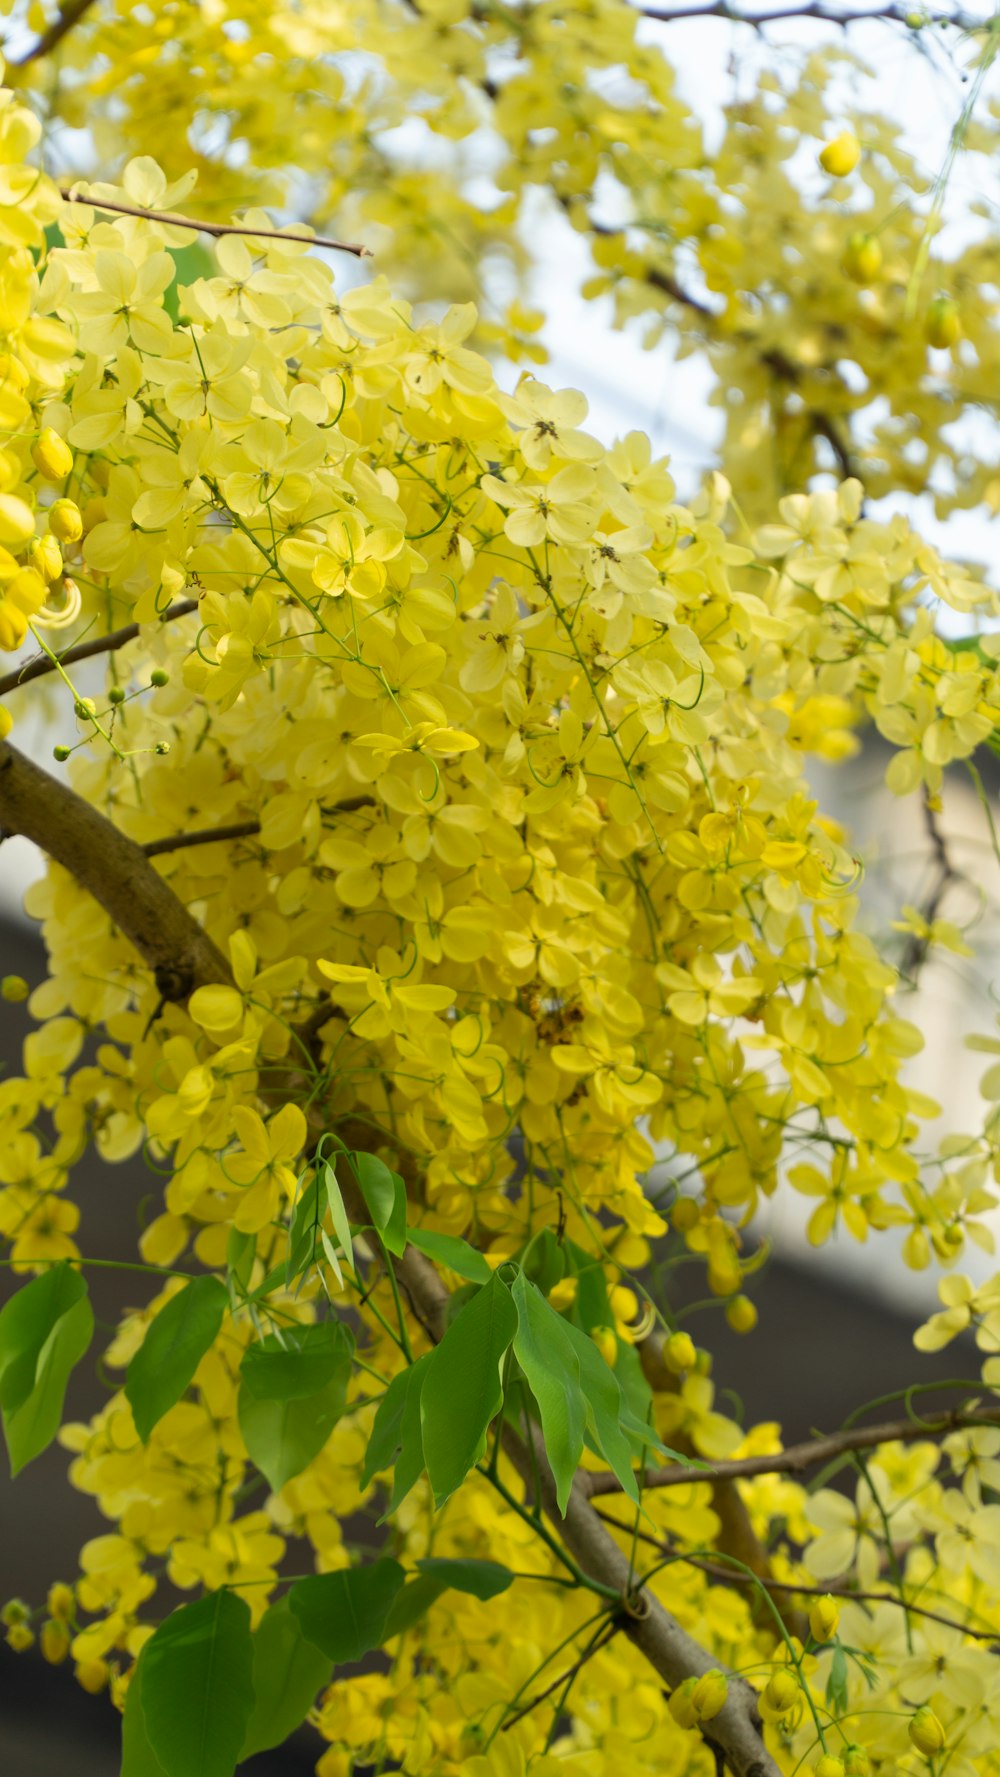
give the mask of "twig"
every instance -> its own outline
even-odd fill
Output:
[[[639,1539],[664,1554],[675,1555],[689,1565],[726,1584],[737,1586],[760,1585],[770,1592],[792,1593],[808,1597],[824,1597],[829,1595],[849,1601],[893,1604],[910,1612],[954,1629],[973,1638],[992,1642],[1000,1639],[1000,1629],[976,1629],[956,1619],[900,1597],[897,1593],[857,1590],[841,1584],[828,1583],[818,1587],[743,1573],[686,1552],[668,1539],[661,1539],[640,1530]],[[630,1537],[634,1529],[604,1511],[595,1508],[598,1518]]]
[[[767,1474],[797,1474],[853,1451],[870,1449],[889,1442],[911,1442],[941,1436],[959,1428],[1000,1424],[1000,1408],[971,1411],[954,1410],[938,1416],[932,1421],[897,1420],[822,1436],[777,1453],[727,1460],[701,1466],[670,1465],[658,1470],[647,1470],[643,1484],[646,1489],[669,1487],[721,1479],[744,1479]],[[621,1492],[621,1484],[611,1472],[586,1475],[586,1485],[590,1497]]]
[[[148,858],[175,850],[252,836],[260,832],[260,822],[256,818],[209,829],[163,837],[143,844],[142,849]]]
[[[372,250],[364,245],[316,235],[236,224],[215,223],[173,212],[156,210],[88,195],[77,190],[75,186],[60,185],[59,189],[64,200],[112,213],[127,215],[218,237],[230,236],[259,237],[281,243],[298,242],[309,246],[341,251],[360,257],[372,257]]]
[[[900,961],[900,973],[911,980],[915,978],[926,958],[931,942],[930,929],[939,912],[947,891],[952,884],[964,880],[963,873],[952,865],[945,838],[937,822],[937,815],[925,788],[923,804],[925,824],[937,870],[937,877],[927,897],[917,912],[928,929],[924,934],[911,933]]]
[[[574,1678],[583,1668],[619,1631],[622,1626],[621,1622],[616,1620],[608,1624],[571,1666],[562,1672],[549,1684],[526,1703],[514,1714],[503,1723],[501,1731],[506,1732],[555,1692],[568,1680]]]
[[[845,29],[854,24],[877,21],[901,24],[914,31],[929,25],[951,26],[968,33],[989,28],[992,21],[961,12],[952,13],[930,12],[918,6],[885,5],[871,9],[857,11],[826,6],[818,0],[805,4],[771,8],[754,13],[741,11],[725,4],[725,0],[719,0],[714,4],[662,9],[643,5],[634,9],[643,17],[661,23],[712,18],[757,29],[767,24],[801,19],[819,22]]]
[[[0,697],[35,679],[57,670],[57,666],[65,666],[81,660],[117,650],[140,635],[143,625],[131,623],[117,630],[77,644],[54,658],[42,655],[25,663],[0,679]],[[189,599],[170,606],[158,621],[166,623],[190,614],[198,609],[198,599]]]
[[[24,55],[10,64],[15,67],[24,67],[43,57],[57,47],[62,40],[92,6],[95,0],[65,0],[53,21]]]

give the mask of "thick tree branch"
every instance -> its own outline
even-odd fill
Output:
[[[35,842],[97,900],[151,968],[163,999],[183,1000],[199,985],[229,981],[229,970],[221,953],[166,882],[159,876],[140,846],[119,831],[100,811],[32,763],[8,742],[0,742],[0,830],[6,837],[17,833]]]
[[[643,1483],[645,1490],[683,1485],[694,1481],[737,1480],[772,1474],[798,1474],[852,1452],[870,1449],[889,1442],[909,1443],[942,1436],[961,1428],[1000,1424],[1000,1407],[965,1411],[958,1408],[925,1420],[904,1419],[846,1430],[804,1442],[777,1453],[717,1462],[695,1469],[677,1464],[647,1471]],[[587,1475],[586,1484],[590,1498],[620,1492],[620,1484],[612,1473]]]
[[[364,245],[316,235],[236,224],[215,223],[168,211],[162,211],[96,197],[78,189],[75,184],[59,186],[63,199],[69,203],[82,204],[102,211],[145,219],[171,226],[181,227],[215,237],[234,236],[262,238],[281,243],[297,242],[310,246],[342,251],[358,257],[372,257],[371,249]]]
[[[17,67],[27,66],[53,51],[93,5],[95,0],[66,0],[52,22],[25,54],[10,65]]]
[[[0,697],[32,681],[73,663],[118,650],[140,635],[142,626],[137,623],[131,623],[116,630],[76,644],[54,658],[44,655],[37,656],[0,678]],[[178,602],[167,609],[159,620],[165,623],[190,614],[198,609],[199,600],[195,598]]]

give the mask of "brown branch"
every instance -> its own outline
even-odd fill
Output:
[[[923,801],[924,819],[934,861],[937,867],[937,875],[928,895],[917,911],[929,929],[934,924],[950,886],[965,879],[963,873],[952,864],[945,838],[938,825],[936,811],[925,788]],[[911,933],[900,961],[900,974],[914,982],[927,956],[930,945],[929,931],[926,935]]]
[[[596,1507],[597,1517],[624,1535],[636,1538],[661,1553],[673,1556],[727,1585],[738,1587],[760,1585],[770,1593],[786,1592],[808,1597],[832,1596],[847,1601],[890,1604],[955,1629],[975,1639],[997,1641],[1000,1634],[997,1629],[976,1629],[959,1620],[914,1603],[894,1593],[858,1590],[842,1584],[809,1585],[746,1574],[685,1551],[667,1538],[662,1539],[622,1522]]]
[[[224,958],[168,884],[157,873],[140,846],[123,834],[97,809],[42,770],[6,741],[0,743],[0,833],[26,836],[74,876],[78,883],[94,897],[149,965],[163,1000],[183,1000],[199,985],[230,981],[230,974]]]
[[[341,251],[360,257],[372,257],[372,251],[364,245],[321,236],[236,224],[215,223],[173,212],[156,210],[91,196],[77,190],[76,186],[59,185],[64,201],[85,205],[102,211],[145,219],[171,226],[181,227],[215,237],[233,236],[263,238],[280,243],[299,242],[309,246]]]
[[[260,832],[260,822],[256,818],[211,829],[205,829],[166,837],[144,843],[141,848],[148,858],[180,849],[252,836]]]
[[[870,1449],[889,1442],[912,1442],[941,1436],[964,1427],[1000,1424],[1000,1408],[970,1411],[955,1410],[939,1415],[932,1421],[896,1420],[821,1436],[776,1453],[723,1461],[694,1468],[683,1465],[671,1465],[646,1472],[643,1483],[645,1490],[723,1479],[737,1480],[772,1474],[797,1474],[851,1452]],[[588,1496],[593,1497],[621,1492],[621,1485],[612,1473],[587,1475]]]
[[[24,55],[10,64],[14,67],[24,67],[52,52],[92,6],[95,0],[65,0],[53,21]]]
[[[39,655],[0,678],[0,697],[63,666],[119,649],[140,635],[142,627],[137,623],[131,623],[113,631],[75,645],[55,658]],[[190,614],[198,609],[198,599],[183,600],[165,610],[159,621],[166,623]]]
[[[854,24],[877,21],[901,24],[914,32],[928,25],[951,26],[968,33],[990,29],[991,21],[962,12],[951,13],[929,12],[917,6],[884,5],[873,9],[856,11],[830,7],[817,0],[805,4],[771,8],[757,12],[745,12],[728,6],[723,0],[714,4],[662,9],[643,5],[634,9],[643,17],[663,24],[683,20],[714,19],[758,29],[767,24],[798,20],[814,21],[845,29]]]

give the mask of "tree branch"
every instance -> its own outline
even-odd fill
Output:
[[[144,843],[141,848],[147,858],[180,849],[252,836],[260,832],[260,822],[256,818],[213,828],[181,833]]]
[[[177,213],[146,208],[92,196],[78,190],[75,184],[58,186],[62,196],[67,203],[82,204],[102,211],[145,219],[171,226],[181,227],[215,237],[231,236],[258,237],[281,243],[298,242],[309,246],[341,251],[360,257],[372,257],[372,251],[364,245],[316,235],[236,224],[215,223]]]
[[[643,1483],[645,1490],[723,1479],[736,1480],[771,1474],[798,1474],[853,1451],[870,1449],[889,1442],[911,1443],[924,1438],[935,1438],[964,1427],[1000,1424],[1000,1408],[969,1411],[958,1409],[936,1416],[933,1421],[896,1420],[822,1436],[776,1453],[726,1460],[694,1469],[677,1464],[646,1472]],[[622,1488],[613,1473],[587,1475],[586,1482],[589,1497],[618,1493]]]
[[[950,886],[964,880],[963,873],[953,865],[944,836],[938,824],[936,811],[925,788],[923,803],[925,824],[937,873],[936,878],[925,900],[918,909],[919,915],[928,929],[924,935],[914,931],[910,934],[899,965],[900,974],[914,982],[927,956],[931,940],[930,929],[937,917]]]
[[[0,698],[34,680],[57,670],[58,666],[64,666],[109,652],[115,651],[138,637],[143,626],[137,623],[131,623],[113,631],[75,645],[54,658],[44,655],[37,656],[0,678]],[[167,609],[158,621],[166,623],[192,613],[198,609],[199,599],[182,600]]]
[[[94,4],[94,0],[65,0],[53,21],[24,55],[10,64],[14,67],[24,67],[52,52],[89,9]]]
[[[714,19],[758,29],[768,24],[797,20],[815,21],[845,29],[854,24],[877,21],[901,24],[914,32],[928,25],[952,26],[966,33],[990,29],[991,21],[965,12],[948,13],[927,11],[920,7],[889,4],[866,10],[843,9],[822,4],[820,0],[748,13],[729,6],[723,0],[714,4],[661,8],[644,5],[634,8],[643,17],[662,24],[681,20]]]
[[[36,766],[6,741],[0,744],[0,831],[6,836],[20,834],[35,842],[97,900],[151,968],[159,991],[164,1000],[183,1000],[199,985],[230,981],[226,960],[171,888],[158,874],[140,846],[119,831],[100,811]]]

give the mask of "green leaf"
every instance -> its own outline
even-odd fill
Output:
[[[304,1635],[332,1661],[339,1664],[357,1660],[380,1645],[384,1638],[386,1620],[405,1579],[403,1568],[392,1559],[380,1559],[374,1563],[304,1579],[295,1584],[287,1596]]]
[[[846,1653],[838,1638],[834,1648],[826,1690],[826,1700],[829,1707],[838,1715],[846,1713],[848,1706],[848,1687],[847,1683],[848,1673]]]
[[[419,1574],[408,1581],[397,1597],[389,1615],[385,1630],[386,1641],[405,1631],[421,1618],[446,1589],[458,1590],[484,1601],[500,1594],[510,1586],[514,1576],[506,1567],[488,1560],[468,1559],[427,1558],[418,1561]]]
[[[226,1261],[230,1279],[236,1286],[236,1299],[240,1300],[245,1297],[249,1286],[249,1281],[256,1255],[257,1237],[255,1233],[244,1233],[234,1227],[230,1231],[227,1243]]]
[[[221,1589],[169,1615],[146,1644],[140,1656],[141,1702],[149,1743],[167,1777],[231,1777],[240,1755],[254,1703],[253,1678],[253,1648],[248,1604],[230,1591]]]
[[[327,1202],[336,1236],[349,1268],[355,1270],[350,1225],[341,1191],[332,1165],[326,1161],[323,1168],[323,1184],[326,1194]]]
[[[315,1260],[323,1216],[319,1193],[319,1174],[314,1170],[296,1200],[289,1232],[288,1249],[285,1267],[285,1286],[289,1286],[295,1278],[304,1276]]]
[[[410,1228],[408,1232],[409,1243],[434,1262],[451,1270],[461,1277],[480,1285],[488,1283],[492,1275],[491,1269],[483,1255],[461,1238],[428,1230]]]
[[[401,1177],[392,1171],[377,1157],[366,1153],[354,1153],[351,1158],[361,1191],[373,1222],[388,1252],[400,1257],[405,1249],[407,1239],[406,1216],[407,1203],[404,1183]]]
[[[364,1487],[368,1486],[376,1473],[395,1464],[394,1480],[387,1509],[380,1522],[393,1513],[418,1480],[424,1468],[420,1400],[423,1384],[433,1353],[427,1353],[393,1379],[377,1411],[364,1461],[361,1480]]]
[[[563,1324],[577,1357],[583,1393],[588,1407],[588,1425],[598,1450],[612,1469],[629,1498],[638,1503],[639,1493],[632,1467],[633,1454],[630,1442],[622,1428],[622,1418],[627,1412],[617,1378],[589,1336],[565,1320]],[[646,1440],[651,1448],[659,1442],[650,1429]]]
[[[197,241],[185,247],[168,249],[175,263],[174,279],[164,292],[163,303],[164,309],[176,325],[182,312],[187,312],[181,297],[181,287],[193,284],[200,278],[212,276],[215,264],[208,251]]]
[[[514,1353],[538,1407],[545,1448],[556,1484],[558,1507],[564,1513],[570,1489],[582,1455],[588,1414],[581,1383],[580,1363],[570,1336],[568,1323],[555,1311],[532,1282],[519,1271],[511,1291],[518,1317],[518,1330],[514,1340]]]
[[[320,1689],[330,1682],[332,1661],[305,1637],[285,1595],[265,1612],[253,1637],[253,1682],[255,1701],[240,1756],[241,1760],[280,1744],[303,1722]]]
[[[423,1384],[420,1407],[424,1458],[438,1506],[448,1498],[483,1454],[489,1424],[504,1404],[501,1374],[503,1359],[518,1329],[518,1317],[508,1289],[494,1274],[452,1323],[432,1355]]]
[[[20,1289],[0,1310],[0,1409],[13,1478],[51,1443],[60,1425],[66,1389],[70,1373],[89,1347],[95,1324],[84,1277],[63,1261]]]
[[[241,1369],[241,1383],[237,1406],[239,1425],[249,1455],[276,1493],[320,1453],[345,1409],[354,1343],[352,1335],[342,1324],[327,1322],[269,1336],[246,1349]]]
[[[122,1756],[120,1777],[165,1777],[164,1771],[149,1742],[141,1700],[142,1664],[141,1658],[134,1669],[127,1693],[122,1725]]]
[[[132,1408],[136,1428],[143,1443],[147,1443],[156,1424],[183,1395],[192,1380],[200,1362],[217,1337],[229,1301],[226,1289],[218,1278],[207,1276],[193,1279],[166,1303],[148,1328],[144,1341],[129,1363],[125,1383],[125,1394]]]

